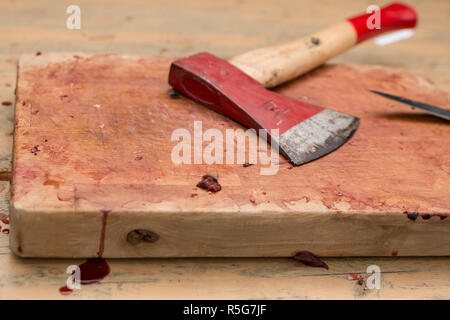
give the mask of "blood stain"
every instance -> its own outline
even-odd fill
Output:
[[[83,263],[79,265],[80,271],[80,283],[83,285],[87,285],[96,283],[100,281],[106,277],[110,272],[110,268],[108,264],[105,259],[101,258],[90,258]],[[68,295],[72,293],[73,289],[68,288],[67,286],[59,287],[59,292],[63,295]]]
[[[256,205],[256,198],[254,193],[251,193],[250,198],[249,197],[250,202],[254,205]]]
[[[97,253],[98,257],[102,257],[104,250],[104,245],[106,230],[107,219],[108,215],[111,211],[110,209],[101,209],[102,214],[103,212],[102,221],[102,225],[99,243],[99,250]]]
[[[357,280],[361,279],[361,276],[360,275],[355,273],[352,273],[348,275],[347,280],[354,281],[352,280]]]
[[[308,266],[315,267],[319,267],[324,268],[328,270],[329,269],[328,265],[316,256],[310,252],[306,251],[300,251],[295,254],[294,259],[301,262],[306,265]]]
[[[31,150],[30,148],[30,152],[34,154],[35,155],[37,155],[38,152],[40,152],[39,147],[39,145],[35,145]]]
[[[107,219],[108,215],[112,210],[104,208],[100,210],[103,214],[102,219],[102,225],[99,244],[99,251],[97,252],[98,258],[90,258],[86,260],[83,264],[79,265],[80,271],[80,283],[83,285],[87,285],[99,282],[107,276],[110,272],[110,268],[106,260],[102,258],[104,247],[106,228]],[[59,292],[63,295],[68,295],[72,293],[73,289],[68,288],[67,286],[59,287]]]
[[[207,190],[209,192],[217,192],[221,190],[221,185],[220,185],[216,176],[208,174],[207,174],[203,176],[201,181],[197,183],[197,187]]]
[[[418,218],[419,214],[416,212],[411,212],[413,213],[404,212],[407,214],[407,218],[411,220],[415,220],[414,221]]]
[[[9,215],[1,213],[0,214],[0,221],[4,223],[5,224],[9,224]]]
[[[59,292],[63,295],[70,295],[73,291],[74,290],[67,287],[68,286],[64,286],[59,288]]]

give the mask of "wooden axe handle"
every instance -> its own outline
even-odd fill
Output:
[[[375,22],[374,13],[363,14],[346,20],[303,38],[279,45],[265,48],[257,49],[230,59],[231,63],[268,88],[273,87],[290,80],[313,69],[328,60],[349,49],[358,43],[383,32],[415,27],[417,20],[416,12],[410,7],[403,4],[395,3],[380,9],[380,29],[372,28]]]

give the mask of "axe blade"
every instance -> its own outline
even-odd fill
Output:
[[[325,155],[336,149],[348,140],[359,125],[359,119],[351,115],[327,109],[286,97],[265,88],[258,82],[233,65],[226,61],[208,53],[200,53],[195,55],[177,60],[172,63],[169,75],[169,84],[183,95],[196,101],[246,126],[256,130],[265,128],[272,144],[277,143],[281,154],[294,165],[301,165]],[[278,128],[278,135],[271,134]]]
[[[284,133],[280,135],[279,142],[280,152],[291,162],[297,166],[309,162],[325,155],[333,151],[338,148],[347,141],[358,127],[359,123],[359,118],[343,113],[328,109],[324,110],[309,118],[299,123]]]

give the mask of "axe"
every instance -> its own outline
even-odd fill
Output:
[[[351,115],[328,109],[286,97],[266,89],[279,85],[315,68],[331,58],[349,49],[360,42],[383,32],[416,26],[417,16],[412,8],[403,4],[394,3],[379,10],[379,25],[377,25],[377,12],[356,16],[298,40],[272,47],[257,49],[233,58],[227,61],[208,53],[200,53],[174,61],[171,66],[169,76],[169,84],[180,93],[256,131],[265,130],[272,145],[277,144],[282,155],[294,165],[301,165],[327,154],[336,149],[348,140],[359,124],[359,119]],[[272,134],[278,128],[278,135]]]

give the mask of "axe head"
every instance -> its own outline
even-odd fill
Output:
[[[183,95],[196,101],[246,126],[256,130],[265,129],[272,145],[276,143],[279,147],[280,153],[284,156],[294,165],[300,165],[318,158],[336,149],[348,140],[359,124],[359,119],[353,116],[292,99],[266,89],[261,84],[227,61],[207,53],[201,53],[177,60],[172,63],[169,75],[169,84]]]

